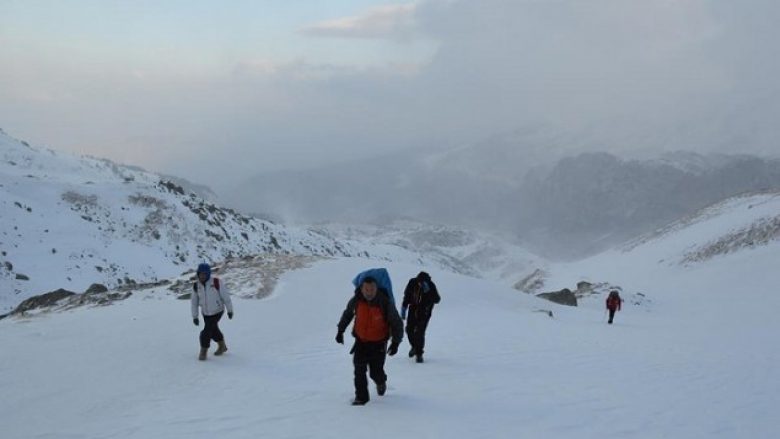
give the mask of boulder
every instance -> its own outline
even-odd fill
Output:
[[[540,297],[558,304],[570,306],[577,306],[577,299],[575,295],[572,291],[567,288],[563,288],[565,289],[559,291],[542,293],[537,295],[537,297]]]

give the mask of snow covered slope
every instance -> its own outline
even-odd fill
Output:
[[[208,202],[157,175],[134,168],[121,166],[106,160],[81,157],[31,147],[0,132],[0,313],[30,296],[61,288],[81,292],[92,283],[101,283],[111,287],[134,282],[148,282],[175,276],[203,261],[221,261],[226,258],[263,253],[292,253],[314,255],[355,255],[360,252],[346,244],[308,230],[286,227],[242,215],[229,209],[223,209]]]
[[[729,199],[706,208],[696,214],[678,221],[620,247],[572,264],[558,264],[546,269],[551,273],[544,286],[548,289],[569,285],[579,280],[602,281],[629,286],[637,291],[662,289],[682,298],[696,296],[693,292],[705,294],[724,291],[724,286],[728,286],[725,293],[731,295],[752,294],[751,290],[757,288],[772,288],[780,282],[780,243],[780,192],[768,192],[759,194],[747,194]]]
[[[197,330],[190,322],[188,302],[174,299],[166,290],[144,292],[109,307],[75,310],[29,319],[11,318],[0,321],[0,342],[6,355],[0,356],[0,384],[7,395],[0,400],[0,427],[6,437],[208,438],[213,436],[294,438],[433,437],[504,438],[529,437],[574,438],[645,438],[668,437],[705,438],[774,437],[780,426],[774,411],[780,401],[780,380],[775,335],[780,326],[775,317],[780,300],[775,291],[758,291],[736,307],[729,287],[692,309],[690,301],[660,301],[651,313],[627,306],[612,326],[605,325],[601,309],[560,307],[495,283],[431,269],[443,297],[429,325],[426,362],[418,365],[406,357],[407,343],[387,363],[389,391],[380,398],[371,386],[372,401],[365,407],[352,407],[352,366],[348,347],[335,344],[335,324],[351,292],[349,281],[357,271],[380,262],[341,258],[323,261],[282,276],[274,294],[265,300],[235,299],[236,317],[221,324],[230,350],[224,357],[197,362]],[[386,264],[398,285],[422,267],[405,264]],[[732,313],[730,320],[720,320],[723,308]],[[647,294],[674,296],[658,289]],[[553,310],[553,319],[538,309]]]

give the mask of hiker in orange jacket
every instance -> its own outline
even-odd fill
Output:
[[[609,312],[609,317],[608,324],[612,324],[616,311],[621,310],[622,299],[619,294],[617,290],[612,290],[606,300],[606,307]]]
[[[392,356],[396,354],[403,337],[403,323],[386,291],[379,287],[375,279],[367,276],[356,289],[355,294],[348,303],[337,326],[338,331],[335,339],[340,345],[344,343],[344,333],[354,317],[352,333],[356,340],[351,351],[353,355],[355,398],[352,405],[364,405],[369,401],[368,382],[366,375],[367,370],[371,378],[376,384],[377,393],[381,396],[386,392],[387,375],[384,370],[386,355]],[[392,340],[388,349],[387,340]]]

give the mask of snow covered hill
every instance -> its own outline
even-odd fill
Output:
[[[0,314],[29,296],[60,288],[81,292],[92,283],[101,283],[111,288],[133,282],[150,282],[175,276],[191,268],[200,261],[221,261],[227,258],[264,253],[287,253],[330,256],[357,255],[360,251],[350,246],[309,230],[286,227],[242,215],[232,210],[221,208],[156,175],[136,168],[121,166],[106,160],[74,156],[32,147],[0,132],[0,304]]]
[[[743,297],[751,298],[768,290],[776,290],[776,285],[780,285],[780,214],[780,192],[771,192],[743,195],[725,200],[632,241],[625,245],[575,263],[555,264],[540,267],[543,274],[537,278],[547,291],[574,286],[581,281],[619,286],[634,293],[661,290],[667,293],[660,296],[685,300],[712,300],[713,295],[722,294],[724,300],[739,300]]]

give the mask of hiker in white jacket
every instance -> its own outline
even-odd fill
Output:
[[[194,325],[199,326],[198,310],[200,306],[204,319],[204,328],[200,333],[200,351],[198,359],[202,361],[206,359],[211,339],[218,343],[218,348],[213,354],[218,356],[223,354],[228,350],[218,324],[226,307],[229,319],[233,319],[233,308],[230,296],[224,285],[220,285],[219,278],[211,278],[211,269],[208,264],[203,263],[198,266],[197,273],[198,279],[193,286],[193,292],[191,296],[191,309]]]

